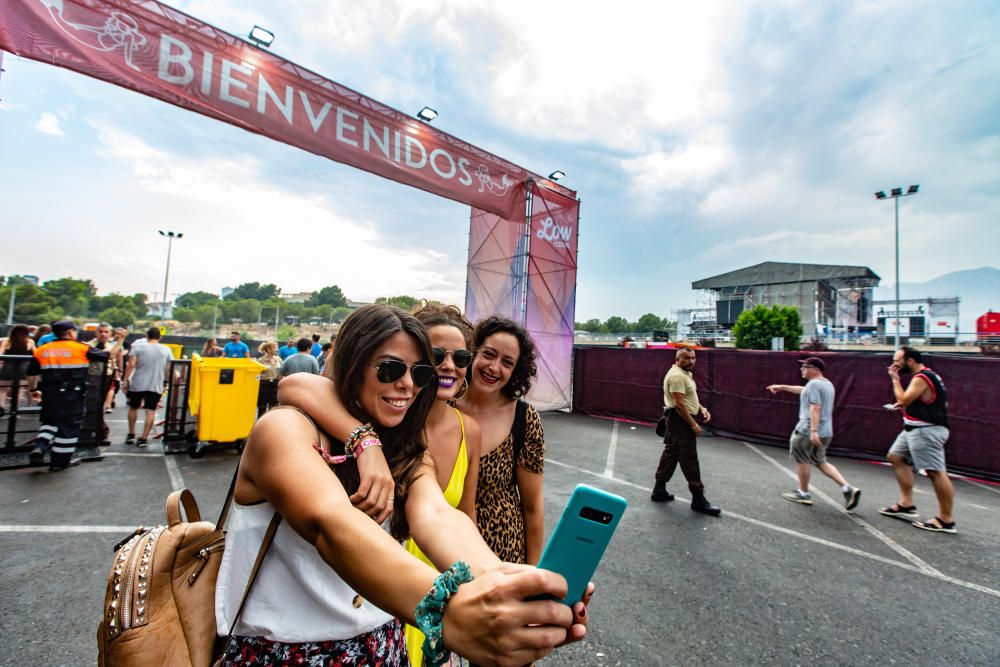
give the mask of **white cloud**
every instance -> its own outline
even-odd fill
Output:
[[[61,126],[59,116],[49,112],[43,112],[34,126],[40,132],[54,136],[65,136]]]
[[[175,249],[173,279],[184,291],[256,280],[278,284],[287,291],[309,290],[336,283],[351,299],[364,300],[405,291],[460,302],[464,288],[465,265],[449,264],[443,254],[430,249],[396,249],[371,221],[357,219],[342,212],[323,197],[286,191],[270,184],[263,166],[253,157],[242,155],[197,160],[149,146],[143,140],[110,126],[95,124],[100,142],[110,156],[126,161],[140,190],[140,200],[146,207],[143,224],[185,232],[185,239]]]

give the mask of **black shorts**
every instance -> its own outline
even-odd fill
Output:
[[[129,391],[127,394],[127,400],[129,408],[134,409],[138,409],[142,407],[147,410],[155,410],[160,400],[161,394],[154,392],[135,392]]]

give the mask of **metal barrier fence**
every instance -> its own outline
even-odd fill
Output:
[[[170,454],[188,451],[195,441],[194,432],[194,422],[189,410],[189,399],[191,360],[187,359],[175,359],[170,362],[168,369],[167,399],[164,420],[163,444],[165,453]]]
[[[28,382],[25,374],[32,355],[0,355],[0,406],[5,410],[0,419],[0,469],[29,466],[28,454],[33,447],[40,423],[40,404],[34,403],[27,393]],[[107,374],[107,361],[92,361],[88,369],[84,395],[85,410],[77,447],[78,453],[109,445],[108,436],[109,431],[104,419],[104,399],[108,391],[110,378]]]

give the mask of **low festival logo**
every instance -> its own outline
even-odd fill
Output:
[[[542,220],[540,228],[536,231],[536,236],[540,239],[548,241],[553,247],[560,248],[568,248],[572,227],[569,225],[557,225],[551,217],[547,217]]]
[[[99,26],[88,25],[71,21],[64,16],[64,8],[62,0],[40,0],[47,9],[58,27],[70,37],[79,43],[89,48],[105,52],[121,51],[127,66],[137,71],[142,71],[133,61],[133,57],[147,42],[147,38],[138,31],[138,22],[131,16],[119,11],[113,11],[107,18],[104,24]]]

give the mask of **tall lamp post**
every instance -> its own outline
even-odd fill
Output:
[[[168,251],[166,265],[163,297],[161,303],[161,317],[160,321],[161,327],[164,325],[166,306],[168,299],[168,287],[172,242],[175,238],[179,239],[183,237],[183,233],[176,233],[172,231],[166,231],[158,230],[159,235],[166,237],[168,240]]]
[[[917,194],[920,186],[918,185],[910,185],[907,192],[903,193],[902,188],[892,188],[888,196],[884,191],[879,191],[875,193],[876,199],[883,200],[890,197],[894,202],[895,218],[895,328],[894,347],[898,349],[900,345],[900,300],[899,251],[899,198]]]

